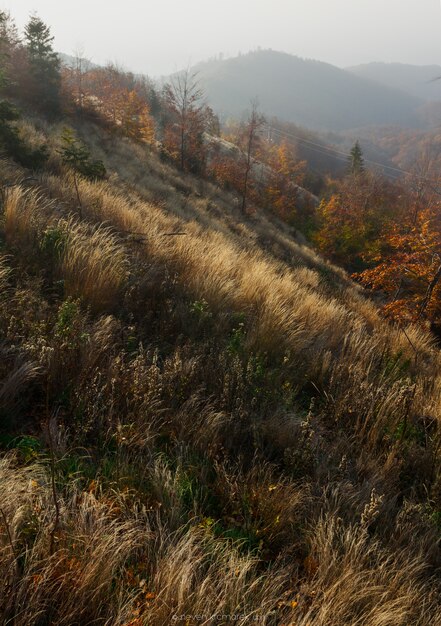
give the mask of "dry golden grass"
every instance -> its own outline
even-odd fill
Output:
[[[171,624],[263,624],[270,626],[437,626],[439,619],[441,557],[436,526],[441,504],[440,420],[441,363],[439,349],[425,329],[410,327],[403,331],[383,323],[376,306],[340,270],[329,265],[279,223],[259,214],[240,224],[231,197],[207,183],[179,173],[138,147],[92,132],[96,156],[107,160],[111,179],[103,182],[78,181],[83,220],[77,218],[78,200],[71,177],[62,170],[53,141],[50,167],[33,190],[18,186],[7,191],[1,227],[14,271],[0,260],[0,282],[11,294],[0,300],[1,364],[0,415],[8,418],[17,396],[23,396],[24,411],[13,411],[14,435],[21,435],[25,419],[47,453],[30,451],[22,441],[16,454],[2,452],[0,463],[0,598],[0,621],[17,624],[164,626]],[[0,167],[6,179],[23,175],[4,162]],[[30,402],[24,391],[36,385]]]
[[[144,529],[134,521],[121,522],[114,519],[108,506],[99,502],[92,494],[73,491],[66,500],[57,494],[59,517],[55,523],[55,507],[50,479],[43,467],[33,466],[18,470],[14,467],[14,459],[8,458],[2,460],[1,470],[2,556],[1,560],[3,596],[7,602],[2,615],[20,625],[40,624],[42,619],[51,624],[89,623],[105,614],[116,617],[125,610],[124,601],[116,591],[112,600],[110,592],[116,573],[143,542]],[[54,547],[51,554],[49,549],[54,532]],[[18,559],[24,558],[24,567],[20,566]],[[30,538],[35,538],[31,546],[27,545]],[[131,606],[131,598],[127,597],[126,602]]]
[[[256,622],[271,625],[283,623],[346,626],[354,624],[377,626],[437,625],[436,600],[424,582],[427,566],[417,544],[412,555],[407,555],[404,548],[390,552],[369,536],[369,528],[376,520],[382,500],[373,496],[365,505],[357,523],[349,524],[332,511],[317,519],[309,534],[309,552],[299,565],[294,554],[285,564],[276,561],[270,568],[259,572],[259,560],[249,555],[241,555],[230,541],[216,539],[210,527],[202,524],[190,530],[171,531],[160,522],[151,519],[122,494],[104,495],[95,483],[86,492],[73,485],[66,495],[56,493],[59,516],[57,520],[50,475],[41,464],[18,468],[14,456],[2,458],[0,466],[1,525],[0,540],[0,566],[3,603],[2,614],[5,623],[12,618],[17,625],[96,623],[164,626],[178,620],[196,625],[198,616],[204,616],[205,622],[226,624],[233,619],[243,625]],[[270,498],[285,486],[281,483],[262,482],[262,470],[257,469],[256,483],[250,474],[245,484],[240,484],[231,476],[223,483],[236,492],[259,488],[263,508],[259,515],[272,508],[262,492],[270,490]],[[170,494],[172,479],[157,463],[152,472]],[[284,491],[277,505],[297,510],[299,502]],[[165,496],[162,501],[172,515],[176,514],[179,498],[174,501]],[[53,553],[48,552],[55,531]],[[298,585],[299,567],[305,570]]]
[[[26,190],[18,185],[7,190],[5,200],[4,207],[3,228],[7,242],[12,246],[17,246],[28,253],[36,246],[40,214],[43,205],[48,206],[42,195],[35,191],[28,189]]]
[[[121,292],[128,275],[128,265],[124,249],[119,243],[109,227],[100,226],[91,228],[84,224],[70,220],[65,223],[59,223],[58,227],[65,233],[67,237],[61,260],[61,271],[64,281],[66,295],[73,297],[83,297],[90,305],[94,311],[107,310],[117,305]]]
[[[37,364],[30,362],[23,363],[16,363],[14,367],[7,377],[0,383],[0,408],[4,411],[11,411],[30,381],[36,378],[39,372],[39,369]]]
[[[59,513],[57,521],[50,476],[41,466],[35,465],[24,469],[16,467],[14,457],[5,457],[0,464],[0,487],[2,520],[0,566],[5,604],[2,608],[3,619],[13,618],[15,624],[31,626],[44,622],[58,625],[99,623],[128,624],[140,614],[139,624],[162,625],[172,623],[179,615],[206,615],[207,620],[224,615],[236,615],[240,624],[249,623],[253,615],[260,615],[263,623],[272,623],[268,616],[281,592],[285,573],[257,574],[258,561],[250,556],[240,556],[230,542],[214,540],[209,531],[201,527],[187,533],[172,533],[160,525],[153,531],[146,515],[129,508],[122,498],[110,498],[72,488],[67,498],[57,493]],[[52,555],[47,551],[55,527],[55,540]],[[124,507],[125,521],[118,521]],[[33,539],[32,548],[26,545]]]
[[[3,227],[6,239],[9,245],[20,249],[31,257],[37,255],[45,228],[51,228],[54,232],[58,231],[60,235],[59,247],[60,265],[59,270],[65,283],[66,295],[74,297],[83,297],[95,311],[105,310],[117,304],[122,287],[128,275],[128,266],[125,252],[110,227],[102,225],[91,227],[72,218],[65,220],[57,220],[58,210],[54,202],[46,200],[41,193],[17,185],[8,191],[6,196]]]
[[[383,326],[380,319],[374,317],[373,310],[364,301],[360,307],[356,296],[345,305],[345,299],[338,301],[310,285],[311,276],[294,271],[281,262],[272,260],[259,251],[242,250],[240,244],[217,232],[207,231],[194,222],[183,223],[170,216],[160,207],[129,199],[120,192],[112,191],[108,184],[81,181],[80,192],[85,212],[96,223],[107,221],[122,234],[133,233],[144,235],[146,239],[144,248],[147,260],[162,263],[173,273],[196,300],[206,300],[213,311],[229,308],[250,316],[253,321],[253,331],[249,342],[263,350],[279,350],[295,348],[298,352],[318,346],[336,350],[346,334],[358,326],[360,333],[374,321],[379,328]],[[75,202],[69,180],[58,177],[46,177],[43,184],[51,193],[67,204]],[[412,351],[411,345],[401,336],[399,340],[407,354]],[[185,236],[172,237],[167,234],[185,231]],[[420,341],[417,348],[425,350]],[[366,311],[369,319],[363,318]]]
[[[0,287],[3,293],[4,293],[7,287],[7,282],[8,278],[10,275],[10,269],[7,263],[7,259],[4,257],[0,257]]]
[[[436,599],[428,596],[423,582],[427,567],[423,559],[418,556],[411,558],[403,551],[390,552],[368,537],[369,515],[375,515],[375,502],[366,507],[368,512],[357,525],[347,525],[338,517],[331,514],[319,522],[311,532],[311,552],[306,565],[310,578],[304,585],[299,595],[299,608],[303,615],[294,623],[303,626],[314,623],[318,626],[332,625],[395,626],[440,624],[441,620],[436,611]],[[302,607],[311,603],[303,612]]]

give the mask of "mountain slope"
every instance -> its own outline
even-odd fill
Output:
[[[110,172],[104,182],[77,178],[63,165],[59,151],[62,126],[29,120],[24,129],[28,141],[48,140],[50,156],[46,169],[36,177],[9,160],[1,159],[0,171],[5,187],[1,206],[0,313],[0,495],[1,507],[0,554],[1,622],[25,626],[75,624],[154,626],[183,622],[262,624],[366,625],[439,626],[440,583],[434,575],[441,565],[438,535],[440,458],[439,439],[441,363],[429,334],[414,326],[402,331],[384,322],[376,307],[344,273],[321,258],[287,227],[262,213],[244,219],[231,196],[206,181],[179,172],[151,150],[74,118],[68,120]]]
[[[370,63],[346,68],[348,71],[361,78],[373,80],[386,86],[400,90],[410,95],[426,100],[441,100],[441,83],[437,78],[441,77],[441,66],[437,65],[423,66],[416,66],[407,64],[395,63]]]
[[[417,124],[416,110],[421,103],[419,99],[360,77],[325,63],[302,59],[283,53],[271,51],[260,51],[225,60],[207,62],[196,67],[202,85],[206,92],[209,101],[217,111],[225,116],[239,116],[249,107],[250,101],[257,96],[263,112],[297,124],[317,129],[341,130],[372,125],[394,124],[407,126]]]

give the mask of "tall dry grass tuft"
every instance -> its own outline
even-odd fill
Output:
[[[11,413],[15,405],[20,398],[28,384],[38,376],[40,370],[37,364],[30,362],[21,363],[17,362],[5,379],[0,381],[0,410]],[[0,348],[0,358],[3,356]]]
[[[337,626],[407,626],[411,624],[420,626],[439,625],[441,620],[437,607],[437,597],[429,594],[425,583],[428,567],[422,555],[409,557],[404,550],[392,552],[381,546],[379,542],[369,536],[369,525],[375,515],[375,503],[371,501],[366,507],[360,522],[347,526],[339,516],[331,514],[319,520],[317,526],[312,529],[310,537],[310,552],[304,563],[306,579],[299,591],[297,610],[298,619],[293,623],[303,626],[310,624],[323,626],[331,624]]]
[[[18,248],[27,253],[34,251],[37,243],[39,225],[41,220],[41,215],[44,209],[53,210],[53,205],[45,199],[42,194],[30,189],[24,189],[17,185],[7,190],[5,196],[3,224],[3,228],[6,240],[9,245]]]
[[[45,229],[49,228],[52,235],[58,231],[57,258],[61,259],[60,270],[65,283],[66,295],[74,297],[83,297],[90,305],[93,311],[97,312],[115,307],[128,274],[128,263],[123,247],[110,227],[102,225],[91,226],[84,222],[80,223],[71,218],[59,220],[57,216],[56,203],[45,198],[43,192],[24,189],[18,186],[8,190],[6,196],[3,228],[8,245],[19,249],[22,254],[37,256],[45,233]]]
[[[146,606],[142,623],[157,626],[175,623],[185,623],[226,624],[231,622],[242,625],[256,623],[268,625],[277,623],[277,599],[281,597],[283,587],[286,583],[286,574],[283,570],[258,573],[258,561],[250,556],[240,556],[235,548],[227,541],[217,541],[205,530],[201,528],[174,538],[162,533],[154,546],[156,563],[154,574],[151,580],[152,588],[156,591],[155,600]]]
[[[128,275],[128,264],[124,250],[110,228],[104,226],[90,227],[86,224],[78,223],[71,219],[64,223],[60,223],[59,227],[66,232],[67,237],[61,260],[61,271],[64,281],[66,295],[73,297],[83,297],[91,307],[93,311],[98,312],[117,306],[124,285]]]
[[[11,270],[10,269],[7,262],[7,258],[5,257],[1,257],[0,255],[0,288],[1,286],[3,292],[6,287],[8,278],[10,275]]]
[[[58,624],[122,623],[121,615],[131,609],[136,592],[123,594],[121,569],[145,541],[148,536],[148,529],[135,519],[125,521],[116,519],[110,502],[100,502],[92,493],[78,491],[73,485],[65,497],[57,493],[59,516],[54,528],[56,511],[50,477],[42,466],[35,465],[24,468],[17,468],[13,457],[2,458],[0,465],[1,521],[0,540],[2,548],[0,558],[1,583],[3,587],[1,613],[3,624],[11,620],[19,626],[47,623]],[[54,531],[54,546],[52,554],[50,548]]]

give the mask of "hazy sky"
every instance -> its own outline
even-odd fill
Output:
[[[418,64],[441,64],[441,0],[62,0],[0,0],[0,6],[11,11],[21,29],[31,11],[35,11],[51,26],[57,50],[69,53],[82,44],[87,57],[97,63],[117,61],[128,69],[153,75],[164,74],[223,52],[230,56],[259,47],[275,49],[344,66],[372,61],[395,61]]]

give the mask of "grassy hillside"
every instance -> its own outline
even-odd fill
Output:
[[[1,460],[0,465],[0,621],[18,626],[76,624],[148,625],[189,624],[345,625],[394,626],[441,624],[439,609],[440,527],[440,412],[441,360],[430,336],[413,326],[402,332],[382,321],[374,304],[340,271],[322,260],[286,226],[260,213],[243,219],[233,197],[205,181],[178,172],[147,149],[81,122],[76,128],[96,158],[103,158],[110,177],[104,181],[75,180],[58,155],[62,127],[30,120],[23,127],[28,142],[49,144],[50,156],[46,169],[35,178],[8,159],[1,160],[0,371]]]
[[[225,60],[211,61],[197,66],[198,76],[210,103],[216,111],[224,116],[240,116],[250,105],[250,100],[257,97],[264,113],[298,125],[318,130],[338,131],[374,125],[419,126],[420,122],[416,111],[423,101],[415,97],[323,62],[302,59],[291,55],[270,50],[264,50]]]

